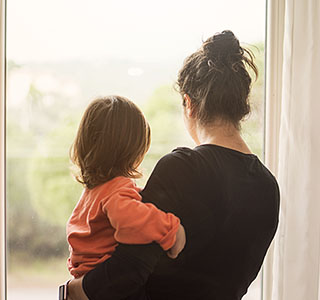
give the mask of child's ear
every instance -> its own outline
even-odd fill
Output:
[[[184,94],[183,99],[184,97],[184,105],[187,116],[191,118],[192,117],[193,117],[192,107],[191,102],[190,96],[188,94]]]

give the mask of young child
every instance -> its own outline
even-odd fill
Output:
[[[90,104],[83,115],[75,140],[70,152],[71,160],[79,170],[76,179],[84,185],[84,190],[67,224],[67,238],[69,245],[70,255],[67,262],[70,273],[76,278],[80,277],[100,263],[109,258],[119,242],[129,244],[146,244],[155,241],[166,251],[169,257],[174,258],[181,252],[185,244],[185,234],[179,219],[172,214],[163,212],[150,203],[142,203],[139,191],[132,179],[142,176],[137,170],[150,146],[150,128],[142,113],[134,103],[123,97],[115,96],[110,96],[105,98],[97,99]]]

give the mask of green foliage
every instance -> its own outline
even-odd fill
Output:
[[[36,122],[28,128],[17,118],[9,118],[7,124],[7,216],[8,248],[10,252],[9,262],[18,255],[23,260],[29,260],[67,255],[67,246],[65,232],[65,225],[79,194],[80,185],[76,184],[71,177],[68,168],[68,147],[72,140],[70,136],[75,125],[72,121],[64,122],[59,130],[55,130],[48,134],[49,141],[37,144],[37,136],[32,130],[36,126]],[[45,131],[43,128],[37,132]],[[70,133],[65,135],[66,131]]]
[[[21,253],[24,258],[30,260],[36,257],[60,256],[66,254],[67,249],[65,241],[65,232],[64,227],[55,226],[46,220],[39,217],[38,213],[34,208],[31,202],[31,198],[26,179],[26,172],[28,161],[23,157],[7,157],[7,216],[8,248],[11,254]]]
[[[153,153],[157,152],[162,154],[166,153],[179,145],[183,145],[185,143],[187,135],[185,133],[182,114],[181,96],[170,86],[162,86],[157,88],[147,102],[143,109],[145,113],[146,117],[150,124],[152,132],[152,149]]]
[[[263,160],[263,139],[264,131],[263,133],[264,119],[264,54],[264,45],[261,43],[253,46],[247,47],[255,54],[255,62],[258,68],[259,73],[258,77],[256,81],[254,81],[254,76],[250,70],[250,72],[253,79],[252,86],[251,94],[249,96],[251,107],[251,112],[248,118],[243,121],[242,128],[242,136],[245,140],[251,149],[253,153],[257,154]]]
[[[150,174],[157,161],[164,155],[170,152],[175,148],[179,146],[187,146],[192,144],[192,143],[184,127],[182,112],[181,97],[170,85],[165,85],[156,89],[143,107],[143,110],[150,125],[151,129],[151,144],[150,149],[143,162],[141,167],[144,175],[143,179],[138,181],[139,185],[143,185]]]
[[[7,62],[7,68],[8,72],[11,72],[12,70],[20,68],[21,66],[12,60],[9,59]]]
[[[32,106],[37,106],[41,105],[43,94],[38,90],[34,84],[35,83],[31,83],[29,89],[28,93],[27,100]]]
[[[65,225],[75,205],[79,198],[82,188],[82,186],[73,179],[70,173],[70,163],[68,157],[68,150],[75,135],[75,123],[69,120],[64,122],[57,128],[48,134],[42,141],[37,150],[34,157],[31,161],[27,178],[29,179],[28,184],[31,197],[31,201],[39,216],[53,224],[60,225]]]
[[[80,194],[79,188],[79,184],[75,183],[69,173],[69,164],[68,159],[61,157],[35,157],[32,161],[29,176],[29,186],[32,204],[41,218],[48,220],[52,224],[56,224],[65,225]]]

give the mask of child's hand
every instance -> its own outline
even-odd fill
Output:
[[[184,227],[180,224],[179,228],[176,234],[176,241],[172,248],[170,248],[167,252],[167,254],[170,258],[175,259],[183,249],[185,245],[186,241],[186,236],[185,232]]]

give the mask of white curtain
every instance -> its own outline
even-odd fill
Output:
[[[281,212],[279,228],[273,245],[270,250],[266,259],[264,286],[264,300],[320,300],[320,0],[270,0],[268,6],[267,79],[267,107],[266,162],[278,179],[281,191]]]

